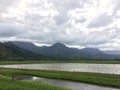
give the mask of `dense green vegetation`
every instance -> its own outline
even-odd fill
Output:
[[[17,59],[19,60],[28,59],[46,59],[46,57],[42,55],[38,54],[35,53],[28,50],[27,50],[20,48],[12,43],[11,42],[8,42],[4,43],[0,43],[0,60],[5,59],[6,60],[15,59],[13,60]]]
[[[120,88],[120,75],[103,74],[94,73],[90,73],[74,72],[69,72],[53,71],[49,71],[33,70],[17,69],[0,69],[0,74],[8,76],[11,76],[15,74],[31,75],[43,77],[49,78],[53,78],[60,79],[69,80],[81,82],[90,83],[94,84],[103,85],[107,86],[116,87]]]
[[[98,64],[120,64],[120,61],[118,61],[112,60],[114,61],[110,60],[105,61],[103,60],[82,60],[72,59],[74,60],[70,59],[70,60],[63,59],[59,60],[13,60],[15,61],[11,60],[2,60],[1,59],[0,64],[32,64],[45,63],[85,63]]]
[[[20,80],[14,80],[16,81],[13,80],[9,77],[4,76],[0,75],[0,90],[68,90],[68,89],[57,86],[55,86],[48,84],[45,83],[40,81],[32,81],[22,80],[18,81]]]

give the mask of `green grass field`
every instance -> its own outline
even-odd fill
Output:
[[[101,85],[105,86],[116,87],[120,88],[120,75],[103,74],[93,73],[86,73],[78,72],[80,73],[74,72],[69,72],[53,71],[47,71],[33,70],[17,69],[0,69],[0,74],[7,76],[11,76],[15,74],[31,75],[36,76],[50,78],[60,79],[67,80],[75,81],[79,82],[83,82],[88,83]]]
[[[17,60],[13,61],[14,60],[5,61],[7,60],[1,60],[0,62],[1,66],[3,64],[33,64],[38,63],[36,64],[41,63],[86,63],[99,64],[120,64],[120,61],[110,60],[105,60],[107,61],[103,60],[78,60],[74,59],[76,60],[19,60],[21,61]]]
[[[69,89],[64,88],[57,86],[55,86],[48,84],[45,83],[40,81],[35,81],[21,80],[13,80],[9,77],[0,75],[0,90],[71,90]]]

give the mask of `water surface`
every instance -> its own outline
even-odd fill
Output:
[[[114,74],[119,74],[120,76],[120,64],[90,64],[76,63],[51,63],[49,64],[23,64],[9,65],[0,65],[0,67],[5,68],[15,68],[28,69],[32,69],[47,70],[53,70],[62,71],[77,72],[88,72],[99,73]]]
[[[120,90],[120,89],[113,88],[107,87],[98,86],[90,84],[88,84],[77,82],[70,81],[64,80],[52,79],[37,77],[33,76],[19,75],[18,76],[14,76],[15,79],[17,77],[19,79],[25,79],[39,81],[43,81],[43,82],[51,84],[60,86],[70,88],[74,90]]]

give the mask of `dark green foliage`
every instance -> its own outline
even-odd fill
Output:
[[[11,60],[2,60],[1,59],[0,64],[4,64],[2,65],[7,64],[33,64],[46,63],[86,63],[90,64],[88,63],[95,64],[120,64],[120,61],[112,60],[113,61],[109,60],[105,61],[107,60],[86,60],[72,59],[55,59],[57,60],[53,59],[39,60],[23,60],[25,59],[21,60],[14,60],[14,62],[11,58]]]
[[[23,49],[18,47],[18,46],[15,45],[10,42],[5,42],[7,43],[0,43],[0,59],[12,59],[10,60],[15,59],[20,59],[18,60],[25,59],[44,59],[45,57],[41,55],[34,53],[30,51],[26,50]]]

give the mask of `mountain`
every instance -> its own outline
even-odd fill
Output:
[[[108,59],[110,57],[108,55],[103,53],[103,52],[98,49],[94,48],[84,48],[79,51],[83,54],[83,55],[85,58],[92,59]]]
[[[51,46],[47,46],[39,47],[33,44],[34,43],[27,42],[23,42],[16,41],[12,42],[8,42],[0,43],[0,59],[47,59],[47,57],[52,58],[50,57],[55,58],[73,58],[90,59],[120,59],[120,56],[118,55],[113,55],[107,54],[104,52],[98,49],[94,48],[86,48],[80,49],[74,48],[70,48],[61,43],[56,43]]]
[[[10,42],[6,42],[4,43],[0,43],[0,59],[37,59],[46,58],[44,56],[37,54],[28,50],[23,49]]]
[[[2,58],[10,56],[10,54],[1,42],[0,45],[0,58]]]
[[[39,47],[34,45],[34,44],[27,42],[11,42],[13,43],[21,48],[32,51],[33,52],[47,56],[54,57],[72,57],[70,55],[74,54],[75,53],[71,53],[70,49],[63,44],[61,43],[57,43],[53,45],[48,47],[48,46]]]
[[[58,43],[53,44],[51,47],[55,48],[59,48],[63,49],[68,48],[63,44],[58,42]]]
[[[107,54],[114,55],[120,55],[120,50],[104,50],[103,52]]]
[[[106,54],[98,49],[92,48],[86,48],[80,49],[74,48],[70,48],[61,43],[56,43],[51,46],[47,46],[39,47],[33,44],[34,43],[26,42],[11,42],[14,44],[23,49],[25,49],[33,52],[39,54],[46,56],[52,57],[63,58],[74,58],[89,59],[112,59],[117,58],[111,55]]]
[[[23,49],[30,50],[30,51],[34,51],[34,52],[38,50],[39,47],[38,47],[32,43],[31,42],[27,42],[17,41],[12,41],[14,42],[10,42],[12,43]]]

